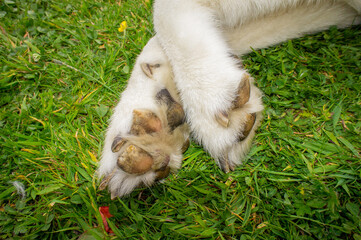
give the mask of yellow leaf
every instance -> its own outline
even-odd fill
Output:
[[[268,222],[264,222],[260,224],[257,226],[257,229],[259,229],[267,226],[268,224]]]
[[[292,168],[292,167],[293,166],[289,165],[282,170],[283,171],[285,171]]]
[[[88,169],[88,166],[86,165],[82,162],[81,161],[81,165],[86,169]]]
[[[298,115],[294,120],[294,122],[297,122],[300,118],[302,116]]]
[[[16,178],[26,180],[26,177],[23,175],[20,175],[16,176]]]
[[[88,152],[93,162],[98,162],[96,158],[93,153],[92,154],[89,150]]]
[[[40,152],[36,150],[30,149],[21,149],[21,151],[27,152],[33,154],[39,154]]]
[[[45,123],[42,121],[34,117],[31,116],[29,117],[36,121],[41,123],[43,126],[44,127],[45,127]]]
[[[119,32],[122,32],[126,30],[127,26],[127,25],[126,21],[123,21],[120,25],[120,27],[118,29]]]

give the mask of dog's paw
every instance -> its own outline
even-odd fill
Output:
[[[172,80],[172,71],[167,59],[154,37],[148,43],[137,60],[127,86],[119,102],[116,107],[106,134],[102,158],[99,164],[98,174],[101,179],[100,189],[108,188],[111,193],[111,197],[121,197],[130,193],[137,187],[150,186],[156,182],[168,176],[170,172],[175,172],[181,167],[182,155],[189,145],[189,128],[185,121],[185,114],[179,101],[176,89]]]
[[[224,148],[224,150],[217,154],[218,163],[224,172],[228,172],[234,170],[235,166],[241,164],[242,160],[249,150],[256,130],[259,125],[262,118],[262,112],[263,108],[261,91],[254,85],[253,80],[248,73],[245,73],[239,85],[235,99],[232,104],[232,107],[227,111],[219,113],[215,116],[216,121],[222,126],[228,130],[231,129],[236,133],[236,137],[234,141],[231,145]]]

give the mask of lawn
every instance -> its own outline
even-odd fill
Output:
[[[208,154],[199,146],[193,143],[186,153],[182,168],[178,173],[167,178],[163,184],[137,190],[128,197],[111,201],[108,192],[98,190],[98,180],[95,173],[100,156],[105,132],[112,110],[127,82],[136,57],[153,33],[152,20],[152,2],[145,0],[113,1],[27,0],[2,0],[0,4],[0,182],[0,239],[127,239],[356,239],[361,239],[361,45],[361,26],[343,30],[332,28],[327,31],[257,51],[243,57],[244,65],[251,73],[264,93],[265,117],[246,161],[233,172],[228,174],[222,173]],[[113,234],[106,233],[99,210],[100,206],[109,206],[112,217],[108,219]],[[25,196],[17,193],[14,182],[24,184],[26,191]],[[126,29],[120,27],[125,20]]]

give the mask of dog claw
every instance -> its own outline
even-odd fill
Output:
[[[103,179],[99,186],[99,190],[103,190],[107,187],[109,182],[112,178],[114,175],[116,171],[116,169],[115,169]]]
[[[184,143],[181,150],[183,154],[185,151],[186,153],[186,151],[189,147],[190,146],[190,142],[189,137]]]
[[[233,165],[231,165],[229,161],[228,156],[227,154],[224,154],[219,160],[221,170],[226,173],[231,172],[229,171],[234,171],[234,169]]]
[[[248,102],[250,97],[250,77],[248,74],[244,74],[244,76],[240,85],[239,86],[237,97],[233,103],[234,107],[234,108],[238,108],[242,106]]]
[[[219,112],[221,113],[216,114],[215,118],[217,122],[221,125],[226,128],[229,126],[230,122],[228,113],[224,112]]]
[[[111,200],[114,200],[117,196],[115,193],[111,192]]]
[[[126,142],[126,141],[119,136],[116,136],[114,139],[112,144],[111,147],[112,152],[114,152],[114,153],[119,151]]]
[[[231,110],[236,110],[236,109],[241,107],[249,101],[251,88],[250,83],[250,78],[249,74],[244,74],[244,76],[238,88],[238,91],[236,99],[234,100],[232,105]],[[221,112],[215,115],[215,117],[217,122],[221,125],[226,128],[230,126],[229,114],[226,112]]]
[[[156,179],[159,180],[166,178],[170,173],[170,168],[168,167],[167,166],[164,170],[156,172]]]
[[[167,111],[167,116],[168,124],[172,132],[176,127],[177,127],[184,123],[185,121],[185,115],[183,109],[181,105],[177,103],[174,103]]]
[[[167,89],[163,89],[157,93],[156,98],[159,102],[165,104],[167,107],[167,116],[168,124],[172,132],[176,127],[177,127],[184,123],[185,121],[185,114],[183,109],[181,105],[174,100]]]
[[[239,137],[239,141],[242,141],[247,138],[247,137],[251,131],[255,123],[256,118],[256,114],[254,113],[247,115],[247,119],[244,127],[242,135]]]

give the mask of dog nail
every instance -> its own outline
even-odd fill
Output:
[[[246,73],[245,73],[241,83],[240,84],[238,90],[237,96],[234,102],[233,101],[234,108],[238,108],[242,106],[249,101],[250,95],[250,79],[249,81],[250,76]]]
[[[126,141],[119,136],[116,136],[114,139],[112,144],[111,147],[112,152],[114,152],[114,153],[119,151],[121,148],[126,142]]]
[[[112,178],[116,171],[116,169],[115,169],[103,179],[99,186],[99,190],[104,190],[107,186],[109,182]]]
[[[229,121],[230,123],[228,113],[224,112],[221,112],[217,114],[216,115],[215,117],[217,122],[221,125],[226,128],[229,126]]]
[[[114,200],[118,195],[112,192],[111,193],[111,200]]]
[[[183,154],[189,147],[190,145],[190,141],[188,138],[184,143],[181,150]]]
[[[161,104],[165,104],[167,107],[167,113],[166,111],[168,123],[170,129],[172,131],[177,127],[184,123],[185,119],[185,114],[183,109],[181,105],[174,100],[167,89],[163,89],[156,94],[156,98]]]
[[[231,168],[229,162],[229,160],[227,154],[224,154],[219,160],[220,167],[222,171],[226,173],[230,172]]]
[[[185,115],[183,109],[181,105],[177,103],[174,103],[167,111],[167,116],[168,124],[172,132],[176,127],[177,127],[184,123],[185,121]]]
[[[153,78],[153,73],[154,69],[159,68],[160,66],[160,64],[153,64],[143,63],[142,62],[141,67],[143,71],[146,75],[147,77],[152,78]]]
[[[248,114],[247,117],[244,128],[242,134],[239,138],[239,141],[242,141],[247,138],[247,137],[251,131],[253,127],[253,126],[255,123],[256,118],[256,114],[254,113],[250,114]]]
[[[156,180],[160,180],[166,178],[168,176],[170,172],[170,168],[168,167],[167,166],[164,170],[158,171],[156,173]]]

